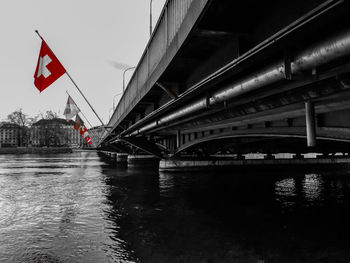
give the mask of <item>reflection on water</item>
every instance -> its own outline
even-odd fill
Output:
[[[350,182],[349,171],[322,171],[306,172],[289,170],[288,174],[283,171],[261,171],[247,170],[210,173],[160,173],[151,169],[136,168],[130,169],[110,166],[94,152],[48,155],[0,155],[0,262],[172,262],[350,262],[349,248],[350,240],[350,199],[349,190]]]
[[[303,191],[305,195],[306,200],[310,203],[314,202],[320,199],[320,196],[323,189],[323,184],[321,176],[316,174],[306,174],[303,183]]]
[[[167,196],[167,193],[171,191],[174,187],[174,175],[172,174],[160,173],[159,176],[159,185],[160,195],[165,196]]]
[[[129,260],[130,254],[125,248],[125,242],[111,239],[117,229],[115,220],[107,220],[104,212],[110,209],[105,200],[106,185],[102,179],[101,167],[104,163],[93,153],[81,153],[68,155],[49,155],[45,158],[41,155],[0,155],[0,262],[114,262],[118,260]]]
[[[321,175],[315,174],[307,174],[302,178],[286,178],[278,181],[277,180],[275,184],[276,200],[280,202],[282,206],[286,207],[290,207],[295,205],[298,198],[305,198],[305,205],[313,205],[314,202],[319,202],[322,197],[323,187],[323,180]],[[297,187],[299,187],[302,186],[302,190],[299,194]]]
[[[285,207],[292,206],[295,204],[295,198],[297,194],[296,191],[295,180],[292,178],[287,178],[276,182],[275,185],[276,200],[281,203],[281,205]]]

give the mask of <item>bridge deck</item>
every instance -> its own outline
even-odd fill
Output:
[[[350,140],[344,129],[350,128],[347,121],[350,94],[348,90],[350,81],[347,73],[350,71],[350,23],[347,18],[350,3],[339,0],[287,1],[263,1],[197,0],[168,0],[153,34],[122,98],[108,125],[111,129],[109,133],[105,134],[102,146],[114,146],[127,151],[129,145],[136,146],[153,154],[164,152],[173,154],[190,149],[211,152],[219,149],[211,145],[202,147],[206,142],[219,141],[230,144],[233,152],[242,143],[232,138],[241,137],[250,137],[250,141],[266,147],[266,136],[273,137],[277,143],[280,137],[306,138],[305,109],[304,102],[311,100],[317,115],[317,129],[320,139],[331,140],[342,142]]]

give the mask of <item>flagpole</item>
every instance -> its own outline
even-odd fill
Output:
[[[93,127],[86,116],[84,114],[79,107],[72,97],[68,92],[66,89],[66,94],[67,92],[68,96],[70,96],[72,100],[79,110],[80,112],[91,127]]]
[[[89,121],[87,117],[85,115],[81,110],[72,97],[68,92],[66,89],[66,92],[70,97],[75,105],[76,105],[80,112],[83,116],[86,121],[87,121],[91,128],[93,128],[93,126]],[[93,133],[95,137],[96,137],[100,140],[101,139],[100,136],[95,134],[95,131],[92,130]]]
[[[101,138],[100,137],[98,134],[96,134],[94,130],[90,130],[89,132],[93,132],[92,133],[96,138],[99,142]],[[87,121],[91,128],[92,129],[93,127],[87,118],[81,110],[80,112],[83,116],[86,121]],[[93,142],[95,145],[96,148],[96,144],[93,140]],[[79,112],[77,115],[79,116]]]
[[[64,70],[67,72],[65,72],[72,82],[77,89],[88,104],[96,116],[99,120],[106,131],[107,131],[103,122],[92,106],[87,99],[78,86],[74,81],[66,69]],[[35,30],[35,31],[42,40],[44,40],[38,31],[39,30]],[[45,40],[45,42],[52,53],[54,53],[46,42]]]
[[[90,129],[89,131],[89,133],[90,131],[99,142],[100,138],[98,135],[96,135],[95,131]],[[80,112],[84,117],[84,118],[89,124],[92,129],[93,127],[88,120],[84,114],[80,111]],[[94,147],[96,148],[96,143],[92,139],[90,136],[90,138],[92,141]],[[79,113],[76,115],[79,116]]]
[[[84,95],[80,89],[71,77],[69,73],[66,71],[67,76],[68,76],[74,85],[77,89],[88,104],[92,110],[95,114],[97,118],[98,118],[104,128],[105,126],[103,122],[92,106]]]

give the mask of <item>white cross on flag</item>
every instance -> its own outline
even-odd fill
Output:
[[[34,83],[37,89],[41,92],[49,86],[66,72],[65,69],[57,58],[47,45],[43,39],[40,51],[37,65],[36,70],[34,76]]]
[[[68,98],[66,106],[63,114],[65,115],[67,120],[72,119],[80,112],[80,110],[74,101],[69,95]]]

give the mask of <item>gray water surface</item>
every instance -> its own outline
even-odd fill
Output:
[[[118,237],[118,226],[114,220],[109,218],[108,211],[112,209],[106,197],[109,187],[105,182],[105,176],[100,168],[103,164],[95,153],[84,152],[75,154],[64,154],[43,156],[39,155],[0,155],[0,262],[114,262],[123,260],[127,263],[131,253],[124,248],[126,243]]]
[[[94,152],[45,155],[0,155],[0,262],[197,262],[350,262],[350,170],[331,167],[321,171],[288,169],[278,170],[233,170],[225,172],[179,173],[159,173],[149,168],[120,168],[111,166]]]

